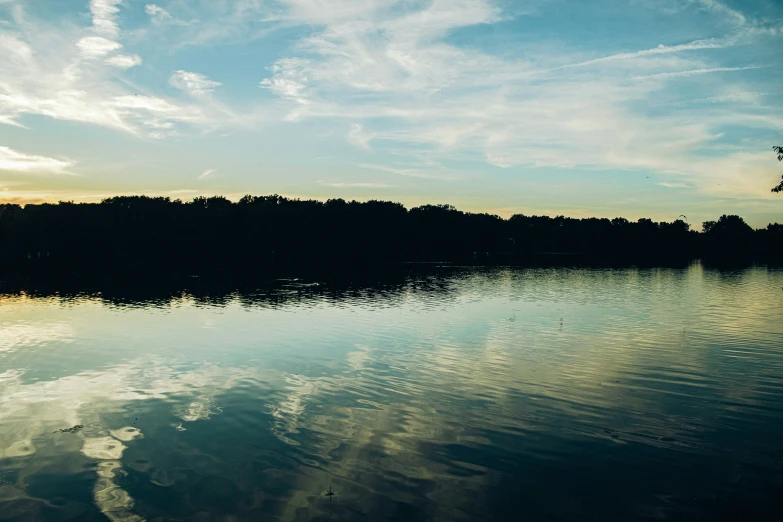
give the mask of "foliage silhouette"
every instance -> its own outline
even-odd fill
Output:
[[[773,149],[777,155],[778,161],[783,161],[783,146],[774,146]],[[777,186],[771,189],[771,191],[776,193],[783,192],[783,176],[781,176],[782,180]]]
[[[324,201],[289,199],[278,195],[247,196],[235,203],[221,196],[195,198],[188,202],[161,197],[127,196],[108,198],[99,203],[16,205],[0,205],[0,268],[4,273],[30,270],[54,273],[110,273],[202,273],[215,270],[233,273],[288,271],[319,267],[324,270],[380,262],[452,262],[472,264],[549,264],[656,265],[685,264],[696,256],[717,261],[783,259],[783,225],[775,224],[754,232],[739,216],[722,216],[717,222],[705,222],[702,233],[693,231],[683,219],[660,223],[644,218],[632,223],[624,218],[606,219],[514,215],[507,220],[491,214],[462,212],[449,205],[425,205],[408,210],[399,203],[372,200],[364,203],[334,199]]]

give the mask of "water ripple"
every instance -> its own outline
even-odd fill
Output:
[[[724,272],[693,266],[688,269],[491,269],[434,268],[373,287],[288,279],[264,288],[217,293],[177,292],[144,300],[87,293],[65,298],[18,295],[0,299],[0,513],[11,513],[11,520],[57,520],[77,516],[123,520],[197,519],[268,520],[602,520],[720,520],[725,513],[742,512],[745,519],[764,520],[783,507],[783,455],[777,448],[783,435],[783,272],[761,268]],[[85,432],[56,431],[82,424]]]

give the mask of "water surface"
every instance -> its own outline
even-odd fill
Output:
[[[432,520],[779,520],[783,505],[783,272],[759,268],[718,272],[695,265],[687,269],[576,269],[484,270],[434,269],[389,283],[342,287],[290,279],[254,290],[204,295],[186,292],[140,299],[123,295],[52,295],[19,292],[0,295],[0,520],[405,520],[409,522]]]

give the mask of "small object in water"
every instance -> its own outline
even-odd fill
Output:
[[[328,497],[330,502],[332,501],[332,497],[338,495],[338,492],[333,490],[331,485],[330,485],[328,490],[322,493],[322,495]]]
[[[64,433],[75,433],[82,429],[85,426],[81,425],[76,425],[72,427],[64,429],[60,429],[52,433],[59,433],[57,432]]]

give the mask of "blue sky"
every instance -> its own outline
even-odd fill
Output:
[[[769,193],[782,173],[771,146],[783,143],[783,4],[776,0],[720,2],[716,0],[529,0],[154,0],[0,0],[0,202],[91,201],[118,194],[141,193],[189,199],[198,195],[282,194],[294,197],[397,200],[407,204],[450,203],[466,210],[511,213],[668,219],[686,214],[692,223],[736,212],[758,227],[783,218],[783,197]]]

